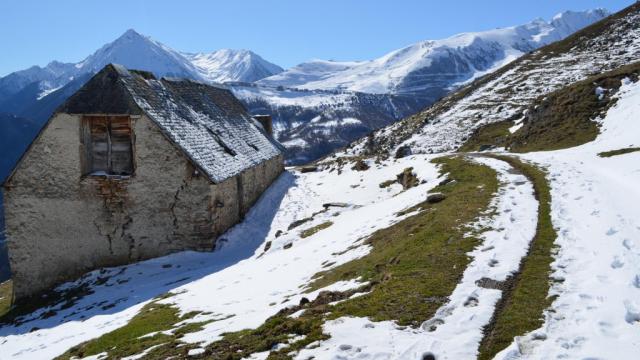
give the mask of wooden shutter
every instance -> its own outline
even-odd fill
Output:
[[[110,155],[111,165],[111,173],[121,175],[131,174],[133,172],[132,145],[132,137],[129,117],[110,117],[110,133],[111,151]]]
[[[109,140],[108,121],[106,117],[91,117],[89,122],[90,136],[90,147],[89,152],[91,157],[90,162],[90,173],[102,172],[109,173]]]
[[[126,175],[131,175],[133,172],[133,159],[132,134],[130,117],[126,116],[87,116],[83,118],[83,144],[86,156],[82,165],[83,174]]]

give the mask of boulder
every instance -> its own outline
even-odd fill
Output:
[[[439,202],[443,201],[446,197],[444,194],[440,193],[431,193],[433,194],[428,194],[426,201],[431,204],[439,203]]]
[[[300,172],[302,173],[315,172],[319,169],[318,168],[317,166],[304,166],[300,168]]]
[[[368,164],[364,161],[362,160],[358,160],[352,168],[352,170],[361,171],[365,171],[369,169],[370,168]]]
[[[330,207],[337,207],[344,208],[349,206],[349,204],[348,203],[336,202],[332,202],[330,203],[324,203],[322,206],[326,209]]]
[[[413,167],[409,167],[404,169],[403,172],[397,175],[397,182],[401,184],[402,185],[404,190],[414,187],[418,185],[419,185],[419,180],[418,178],[413,171]]]
[[[411,149],[409,146],[405,145],[403,146],[398,147],[395,153],[395,158],[402,158],[408,156],[412,154]]]

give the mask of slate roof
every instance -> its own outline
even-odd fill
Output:
[[[282,153],[282,146],[266,133],[260,124],[249,115],[243,106],[228,89],[213,86],[191,80],[163,78],[159,80],[149,73],[140,71],[128,70],[121,66],[111,64],[104,68],[77,93],[59,108],[57,112],[84,114],[108,113],[113,114],[139,114],[143,111],[185,155],[215,183],[221,182]]]

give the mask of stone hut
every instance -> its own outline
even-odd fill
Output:
[[[283,149],[245,109],[229,90],[189,80],[163,78],[159,80],[147,72],[128,70],[118,65],[107,65],[54,113],[3,185],[7,241],[15,295],[17,299],[30,296],[96,268],[126,264],[183,250],[214,250],[216,238],[242,219],[252,205],[283,170]]]

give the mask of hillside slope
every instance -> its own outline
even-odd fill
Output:
[[[358,156],[332,156],[318,162],[316,168],[290,168],[266,191],[244,221],[223,235],[213,253],[185,252],[125,266],[98,270],[12,309],[0,319],[0,352],[12,358],[109,359],[207,358],[222,359],[402,359],[636,359],[640,349],[640,214],[637,210],[640,199],[640,69],[635,61],[638,4],[568,41],[529,58],[481,80],[428,111],[456,108],[494,116],[493,125],[506,114],[486,107],[481,100],[500,99],[488,85],[497,80],[520,81],[514,69],[529,77],[549,79],[540,73],[551,72],[569,84],[549,83],[548,93],[523,94],[502,105],[511,109],[527,109],[547,97],[529,118],[548,130],[573,119],[558,119],[552,110],[562,104],[572,112],[598,113],[596,135],[581,145],[555,151],[549,142],[532,153],[466,153],[410,154],[394,159],[386,155],[395,148],[360,145]],[[594,47],[593,39],[615,33],[620,36],[610,59],[614,70],[586,79],[586,47]],[[418,131],[411,146],[417,151],[433,151],[431,139]],[[541,67],[554,59],[570,70],[564,75],[555,67]],[[468,114],[450,111],[448,116],[466,119]],[[537,129],[535,124],[520,123],[521,129]],[[522,68],[536,59],[536,68]],[[363,156],[365,148],[378,154]],[[577,63],[566,60],[575,52]],[[604,43],[599,51],[616,43]],[[368,142],[381,139],[379,133]]]
[[[549,45],[522,57],[491,74],[485,76],[449,95],[429,108],[388,127],[375,132],[370,138],[359,141],[345,153],[379,153],[394,154],[400,146],[414,153],[428,153],[455,150],[463,144],[477,127],[506,120],[515,121],[522,118],[526,109],[539,99],[553,91],[594,74],[617,68],[635,61],[640,54],[640,5],[636,3],[624,10],[582,30],[559,42]]]

